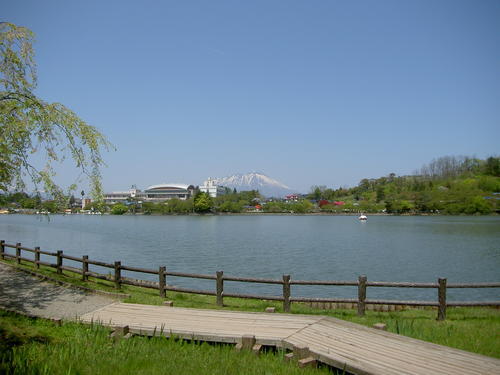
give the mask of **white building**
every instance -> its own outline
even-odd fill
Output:
[[[171,199],[176,199],[185,200],[191,197],[195,189],[193,185],[179,184],[160,184],[156,185],[153,185],[142,191],[134,187],[126,191],[117,191],[104,194],[104,203],[113,204],[122,202],[123,203],[134,199],[139,201],[152,202],[156,202],[165,201]]]
[[[83,198],[81,201],[81,208],[82,210],[85,209],[86,206],[91,204],[92,202],[93,201],[89,198]]]
[[[204,181],[203,185],[198,188],[202,192],[208,193],[210,196],[214,198],[221,195],[225,194],[225,189],[222,185],[217,185],[216,180],[209,177],[206,181]]]
[[[104,199],[105,203],[112,204],[118,203],[121,202],[125,202],[130,199],[132,198],[143,199],[145,198],[145,194],[140,190],[134,187],[132,187],[132,188],[126,191],[117,191],[109,193],[105,193],[104,195]]]
[[[185,200],[191,197],[195,189],[193,185],[179,184],[160,184],[148,187],[144,192],[146,201],[162,201],[172,199],[176,199]]]

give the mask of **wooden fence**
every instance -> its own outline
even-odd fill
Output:
[[[446,319],[446,308],[460,306],[500,306],[500,301],[472,301],[448,302],[446,297],[447,289],[452,288],[500,288],[500,282],[486,283],[447,283],[447,278],[439,278],[436,283],[386,282],[380,282],[368,281],[365,275],[360,275],[357,281],[318,281],[292,280],[290,275],[283,275],[281,280],[277,279],[249,278],[229,276],[225,276],[223,271],[217,271],[215,275],[186,273],[167,271],[166,266],[160,266],[157,270],[127,266],[118,261],[107,263],[89,259],[86,255],[81,258],[64,254],[61,250],[54,252],[42,251],[39,247],[31,248],[23,247],[20,242],[14,245],[0,240],[0,259],[11,258],[21,265],[21,261],[33,263],[37,269],[42,265],[55,268],[58,275],[65,271],[80,274],[83,281],[88,281],[89,276],[100,279],[110,280],[110,277],[90,270],[88,265],[93,265],[108,268],[114,271],[114,275],[111,279],[115,284],[116,289],[120,289],[122,284],[148,288],[157,289],[161,297],[166,298],[166,292],[171,291],[215,296],[217,305],[223,306],[223,297],[230,297],[282,301],[284,312],[290,312],[292,302],[349,303],[357,304],[358,315],[363,316],[367,305],[392,305],[425,306],[437,307],[438,312],[437,319],[442,320]],[[367,299],[367,287],[420,288],[433,288],[438,290],[438,296],[437,301],[423,301],[381,300]],[[291,297],[291,285],[354,286],[358,288],[358,297],[352,299],[296,297]],[[282,285],[282,296],[274,296],[224,293],[224,281]],[[211,280],[215,281],[215,291],[184,288],[167,285],[167,276]],[[121,270],[158,276],[158,282],[153,282],[122,277]],[[64,259],[82,263],[80,268],[70,267],[63,264]],[[44,262],[40,260],[40,255],[55,257],[56,263]],[[34,253],[34,259],[22,257],[22,251]],[[6,248],[15,249],[15,254],[6,253]]]

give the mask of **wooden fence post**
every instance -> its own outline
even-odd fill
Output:
[[[57,274],[62,274],[62,267],[61,269],[63,262],[63,257],[62,259],[63,252],[62,250],[58,250],[57,253]]]
[[[365,314],[365,310],[366,306],[365,302],[366,298],[366,285],[367,279],[366,275],[360,275],[358,279],[358,316],[364,316]]]
[[[21,243],[17,243],[16,246],[16,258],[17,264],[21,264]]]
[[[160,297],[165,298],[166,298],[166,289],[165,291],[166,283],[166,277],[165,273],[166,271],[166,267],[164,266],[160,266],[159,269],[159,287]]]
[[[5,259],[4,255],[5,251],[5,242],[6,241],[2,240],[0,242],[0,259],[4,260]]]
[[[290,312],[291,305],[290,300],[291,291],[290,286],[290,275],[283,275],[283,308],[284,312]]]
[[[116,289],[120,289],[121,287],[121,261],[115,261],[114,264],[114,269],[115,273],[114,277],[115,287]]]
[[[223,305],[223,290],[224,286],[223,271],[217,271],[216,274],[216,302],[218,306],[222,307]]]
[[[38,269],[40,268],[40,263],[39,265],[40,259],[40,247],[35,247],[35,268]]]
[[[82,280],[84,281],[88,281],[88,275],[87,273],[89,272],[88,255],[84,255],[82,258]]]
[[[437,321],[441,321],[446,319],[446,289],[447,279],[445,278],[438,278],[439,287],[438,290],[438,304],[439,302]]]

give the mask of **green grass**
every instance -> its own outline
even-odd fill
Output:
[[[31,319],[0,311],[0,341],[6,342],[5,338],[9,335],[11,344],[16,337],[16,344],[7,349],[5,344],[0,365],[0,373],[29,375],[70,374],[190,374],[328,374],[327,369],[299,369],[295,364],[284,361],[284,351],[262,353],[259,357],[248,351],[235,352],[231,345],[211,345],[204,343],[190,342],[162,337],[149,338],[137,336],[127,340],[113,340],[109,338],[109,330],[100,326],[90,326],[74,323],[66,323],[61,327],[57,327],[51,322],[39,319]]]
[[[497,336],[500,331],[500,310],[492,308],[448,308],[446,321],[436,322],[436,310],[431,308],[422,310],[418,309],[410,309],[392,312],[381,312],[367,311],[365,317],[358,317],[355,310],[324,310],[310,307],[304,304],[294,303],[292,307],[292,313],[303,314],[319,314],[338,318],[368,326],[381,322],[387,325],[388,331],[423,340],[460,349],[493,357],[500,358],[500,341]],[[231,298],[224,298],[224,308],[218,307],[215,302],[215,297],[173,292],[167,292],[167,299],[175,302],[174,306],[183,307],[263,312],[267,306],[274,306],[278,312],[282,312],[282,303],[273,301],[265,301]],[[62,276],[56,274],[54,269],[41,267],[39,272],[55,278],[94,289],[116,292],[112,282],[95,279],[85,282],[79,280],[80,276],[70,272],[64,272]],[[161,305],[164,301],[156,290],[123,285],[120,292],[131,295],[123,302],[157,305]],[[20,266],[32,269],[28,264]]]

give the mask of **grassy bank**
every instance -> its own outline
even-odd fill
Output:
[[[295,364],[284,362],[284,352],[267,352],[258,357],[250,352],[235,352],[232,346],[181,341],[159,337],[150,338],[137,336],[127,340],[112,341],[109,336],[110,331],[100,326],[89,326],[73,323],[66,323],[57,328],[52,322],[39,319],[31,319],[0,311],[0,351],[2,355],[0,373],[5,374],[39,375],[60,374],[226,374],[324,374],[329,372],[325,369],[299,369]]]
[[[394,312],[381,312],[367,311],[365,317],[358,317],[355,310],[325,310],[312,308],[303,304],[294,303],[292,307],[292,313],[305,314],[318,314],[331,316],[368,326],[378,322],[382,322],[387,324],[388,331],[431,342],[494,357],[500,358],[500,342],[497,335],[500,330],[500,310],[489,308],[448,308],[446,321],[439,322],[435,320],[436,316],[436,310],[430,308],[424,310],[410,309]],[[168,300],[174,301],[174,306],[213,309],[221,309],[215,302],[216,297],[170,292],[167,295]],[[88,282],[81,281],[78,275],[65,271],[62,275],[57,275],[53,269],[41,267],[39,272],[48,276],[78,285],[111,292],[116,292],[111,282],[97,279],[92,279]],[[225,305],[222,309],[245,311],[262,311],[269,306],[274,306],[278,312],[282,312],[282,306],[280,302],[227,298],[223,299]],[[131,295],[123,302],[159,305],[165,300],[160,298],[156,290],[124,285],[120,292]],[[23,265],[20,266],[32,270],[31,266]]]

